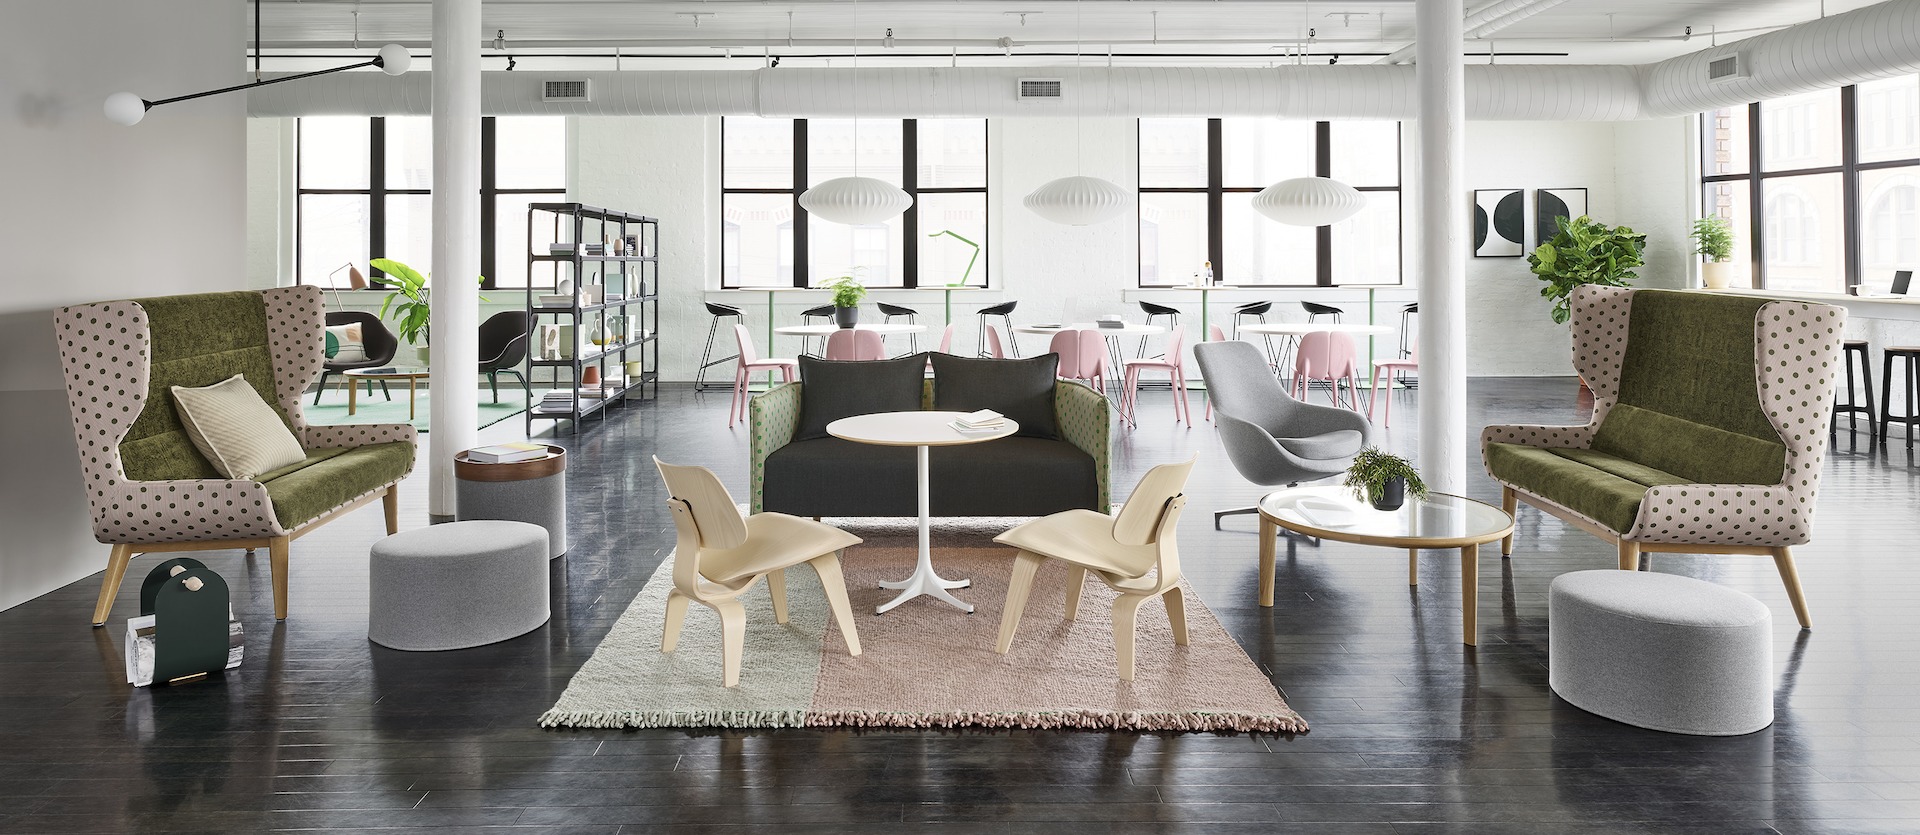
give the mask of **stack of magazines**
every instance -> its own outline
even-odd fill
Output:
[[[955,430],[964,434],[982,434],[998,432],[1004,429],[1008,423],[1002,414],[990,410],[980,410],[955,419],[948,424]]]

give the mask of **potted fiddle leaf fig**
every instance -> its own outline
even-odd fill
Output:
[[[1731,260],[1733,248],[1733,231],[1731,222],[1726,218],[1714,214],[1694,220],[1690,234],[1695,244],[1695,252],[1705,257],[1702,267],[1703,285],[1709,289],[1723,289],[1730,286],[1734,270],[1734,266]]]
[[[387,318],[391,309],[392,318],[400,332],[400,337],[416,348],[419,364],[424,365],[429,363],[430,324],[431,320],[430,295],[427,276],[399,261],[385,258],[370,260],[370,266],[387,274],[380,280],[397,288],[384,299],[378,314],[379,318]],[[484,284],[484,275],[478,279]]]
[[[859,306],[867,294],[867,289],[852,275],[841,275],[825,286],[832,294],[836,324],[843,329],[853,328],[857,323]]]
[[[1612,227],[1584,215],[1573,219],[1557,217],[1557,233],[1526,257],[1531,270],[1545,284],[1540,294],[1553,302],[1550,315],[1555,324],[1564,324],[1570,320],[1570,294],[1580,285],[1626,286],[1638,276],[1632,269],[1645,264],[1642,257],[1647,237],[1625,226]]]
[[[1357,454],[1347,472],[1343,486],[1353,489],[1356,499],[1368,501],[1375,509],[1391,511],[1401,507],[1408,493],[1424,500],[1429,490],[1410,461],[1369,445]]]

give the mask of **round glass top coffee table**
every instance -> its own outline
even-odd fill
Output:
[[[949,424],[966,413],[946,411],[907,411],[870,414],[839,419],[828,424],[827,431],[832,436],[855,442],[885,446],[912,446],[917,448],[918,553],[915,571],[904,581],[879,583],[882,588],[903,590],[899,596],[876,608],[876,614],[883,614],[907,601],[920,596],[931,596],[970,614],[975,608],[953,596],[948,590],[970,586],[970,580],[947,580],[939,577],[932,566],[930,550],[929,447],[972,444],[1010,436],[1018,430],[1018,424],[1009,419],[992,432],[962,433]]]
[[[408,384],[409,412],[409,421],[414,420],[417,404],[416,394],[418,381],[429,376],[430,372],[428,368],[423,366],[390,365],[372,368],[359,368],[346,370],[342,373],[350,379],[349,383],[356,383],[361,379],[385,380],[394,379],[406,379]],[[357,403],[356,395],[357,385],[349,384],[347,415],[355,414]]]
[[[1477,646],[1477,546],[1507,537],[1513,530],[1513,518],[1499,508],[1461,496],[1433,493],[1423,500],[1410,496],[1398,510],[1384,512],[1354,498],[1352,490],[1343,486],[1295,487],[1268,494],[1258,503],[1262,541],[1260,548],[1261,606],[1273,606],[1274,565],[1277,528],[1327,540],[1408,549],[1409,585],[1417,585],[1417,558],[1420,549],[1460,549],[1464,643]]]

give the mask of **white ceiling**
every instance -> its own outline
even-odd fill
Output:
[[[1090,60],[1104,63],[1109,49],[1119,54],[1115,65],[1261,65],[1291,61],[1310,27],[1317,32],[1311,52],[1319,60],[1344,52],[1343,63],[1368,63],[1411,42],[1414,11],[1412,2],[1274,2],[1270,0],[1160,0],[1156,2],[1045,0],[849,0],[660,2],[656,0],[489,0],[482,5],[487,37],[504,28],[508,49],[484,55],[515,54],[520,69],[612,68],[610,58],[539,58],[541,52],[610,56],[618,45],[624,69],[722,68],[760,64],[764,55],[785,56],[782,66],[820,66],[849,51],[845,41],[859,34],[863,65],[948,65],[999,65],[1072,64],[1077,36]],[[1500,63],[1646,63],[1705,48],[1716,30],[1750,30],[1722,41],[1817,18],[1824,7],[1817,0],[1570,0],[1465,47],[1472,54],[1498,53]],[[315,52],[338,56],[356,41],[366,48],[397,40],[424,52],[431,35],[431,0],[266,0],[261,17],[269,71],[304,69],[309,62],[270,57]],[[1826,0],[1823,11],[1833,14],[1872,4],[1864,0]],[[889,27],[897,40],[891,49],[879,42]],[[1011,57],[993,41],[1012,39]],[[1693,40],[1680,40],[1689,25]]]

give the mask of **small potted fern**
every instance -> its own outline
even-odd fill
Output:
[[[1356,499],[1365,500],[1378,510],[1391,511],[1401,507],[1408,493],[1424,500],[1428,493],[1426,486],[1411,462],[1374,446],[1368,446],[1356,455],[1347,472],[1343,486],[1353,489]]]
[[[1733,231],[1731,222],[1726,218],[1714,214],[1694,220],[1690,234],[1695,244],[1695,252],[1706,258],[1702,266],[1702,278],[1704,286],[1709,289],[1724,289],[1731,285],[1735,265],[1731,262],[1733,247]]]
[[[852,329],[857,323],[859,306],[867,294],[867,289],[852,275],[841,275],[824,287],[831,290],[836,324],[842,329]]]

